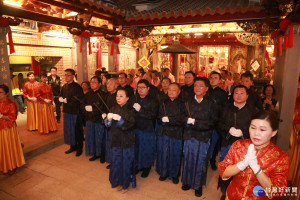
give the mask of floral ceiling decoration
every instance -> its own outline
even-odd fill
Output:
[[[125,37],[127,37],[131,39],[136,39],[145,37],[149,35],[153,29],[155,27],[151,26],[143,27],[131,26],[133,27],[129,27],[131,28],[129,29],[122,30],[122,35]]]
[[[244,44],[246,45],[255,46],[256,46],[257,40],[257,34],[255,33],[234,33],[236,37],[238,40],[239,41]]]

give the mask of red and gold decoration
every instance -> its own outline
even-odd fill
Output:
[[[145,37],[149,35],[153,29],[154,28],[153,26],[141,27],[131,26],[133,27],[129,27],[131,28],[129,29],[122,30],[122,35],[125,37],[127,37],[131,39],[136,39]]]
[[[138,62],[139,65],[144,68],[148,67],[150,64],[150,62],[145,56],[141,58]]]
[[[8,36],[9,42],[8,42],[10,49],[10,54],[14,53],[15,52],[14,45],[12,37],[12,32],[10,27],[9,26],[9,19],[7,18],[3,18],[5,17],[0,16],[0,27],[8,27],[9,29]]]
[[[79,35],[79,51],[82,52],[82,37],[87,38],[85,39],[89,39],[88,40],[89,54],[92,54],[92,51],[90,39],[91,35],[90,32],[86,31],[85,31],[80,34],[82,35]]]
[[[119,47],[120,39],[119,37],[114,37],[111,41],[110,53],[111,57],[114,53],[114,43],[116,43],[117,47],[117,54],[121,54],[120,53]]]
[[[257,34],[255,33],[234,33],[238,41],[246,45],[255,46],[256,46],[257,40]]]

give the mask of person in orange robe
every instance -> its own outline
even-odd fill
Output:
[[[39,87],[38,106],[38,132],[43,133],[47,133],[58,130],[57,129],[57,125],[55,116],[53,110],[52,101],[54,100],[54,96],[50,85],[47,84],[47,76],[46,72],[41,74],[41,78],[42,84],[41,82]]]
[[[0,85],[0,170],[4,174],[8,173],[9,174],[13,174],[16,168],[21,166],[25,164],[25,161],[20,141],[16,124],[17,114],[18,113],[16,105],[14,101],[8,98],[9,92],[9,88],[5,85]]]
[[[232,145],[227,155],[223,161],[219,163],[218,167],[220,176],[224,180],[234,177],[227,189],[226,194],[226,199],[232,200],[249,199],[254,200],[282,198],[286,190],[289,170],[289,159],[288,154],[272,143],[270,141],[272,137],[276,135],[278,128],[279,121],[276,115],[267,111],[259,111],[252,119],[249,129],[250,135],[250,139],[238,140]]]
[[[39,81],[38,83],[35,79],[35,77],[33,72],[29,72],[27,75],[29,81],[25,83],[23,91],[24,98],[27,98],[27,129],[30,131],[34,131],[38,129],[38,121],[37,102],[37,98],[39,95]]]

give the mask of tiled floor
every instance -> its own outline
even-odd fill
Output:
[[[54,147],[58,145],[63,143],[63,121],[60,122],[62,123],[58,123],[58,131],[49,133],[50,134],[42,134],[36,131],[28,131],[26,127],[27,119],[27,113],[21,114],[19,112],[18,117],[16,122],[18,127],[20,139],[22,144],[24,145],[23,151],[26,158],[31,158],[31,157]]]
[[[217,185],[218,172],[209,170],[208,173],[207,187],[203,188],[204,195],[200,198],[194,197],[194,190],[185,191],[181,190],[181,184],[174,185],[171,180],[160,182],[158,174],[152,169],[148,178],[142,179],[138,173],[137,180],[137,187],[124,194],[111,188],[108,177],[110,172],[105,168],[107,164],[100,164],[99,159],[91,163],[86,156],[75,157],[75,153],[69,154],[64,154],[64,151],[68,149],[68,145],[61,145],[53,149],[28,160],[26,165],[18,169],[15,174],[11,176],[7,175],[0,175],[0,200],[22,199],[35,200],[71,200],[83,199],[86,200],[103,199],[107,200],[126,199],[134,200],[161,199],[173,199],[177,200],[192,199],[218,200],[221,195],[220,191],[216,189]]]
[[[109,170],[105,169],[107,164],[100,164],[99,159],[91,163],[86,156],[75,157],[75,153],[66,155],[64,151],[70,148],[66,145],[60,145],[60,146],[32,158],[26,161],[26,165],[18,169],[15,174],[11,176],[0,174],[0,200],[22,199],[35,200],[50,200],[55,199],[59,200],[96,199],[114,200],[119,199],[141,200],[154,199],[173,199],[177,200],[192,199],[218,200],[222,194],[217,188],[218,172],[209,169],[208,174],[207,187],[203,187],[203,196],[199,198],[194,197],[194,190],[186,191],[181,190],[181,184],[175,185],[169,180],[162,182],[158,180],[159,175],[152,169],[148,178],[144,179],[137,175],[137,188],[133,189],[131,188],[129,192],[123,194],[115,189],[112,189],[109,180]],[[20,138],[25,147],[23,149],[25,154],[46,143],[63,138],[63,123],[59,124],[57,132],[46,135],[40,134],[36,132],[30,132],[26,130],[26,114],[19,114],[17,122],[20,134]],[[33,156],[26,156],[28,158]]]

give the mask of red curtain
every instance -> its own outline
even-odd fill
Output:
[[[102,49],[99,43],[97,43],[98,52],[97,53],[97,69],[103,68],[102,67]]]
[[[33,71],[35,75],[40,75],[41,73],[41,66],[40,62],[37,62],[32,55],[31,59],[32,63],[31,61],[31,71]]]
[[[117,60],[116,64],[117,72],[119,72],[119,54],[117,54]]]
[[[37,70],[36,61],[35,62],[33,55],[31,58],[32,62],[31,63],[31,71],[33,71],[35,75],[37,74]]]

